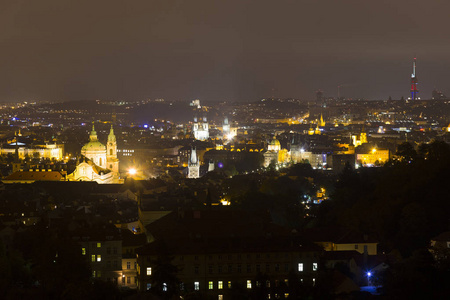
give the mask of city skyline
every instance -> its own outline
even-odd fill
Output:
[[[343,1],[284,1],[280,2],[260,1],[256,4],[245,1],[227,1],[221,4],[208,1],[134,1],[130,3],[108,0],[108,6],[86,1],[69,2],[45,0],[25,5],[19,1],[6,3],[2,13],[0,58],[0,102],[35,100],[43,101],[105,99],[118,100],[133,100],[163,98],[171,100],[201,99],[207,101],[250,101],[266,97],[314,99],[316,89],[322,89],[325,97],[337,97],[339,85],[341,96],[351,98],[382,99],[408,97],[412,58],[417,57],[421,99],[430,99],[432,90],[436,88],[448,94],[450,60],[447,55],[449,29],[441,24],[450,5],[436,0],[425,3],[417,1],[386,1],[370,2],[349,0]]]

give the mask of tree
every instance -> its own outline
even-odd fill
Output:
[[[154,262],[153,284],[152,291],[159,296],[164,299],[170,299],[174,296],[179,294],[179,287],[180,281],[176,275],[178,271],[177,267],[172,264],[173,257],[169,255],[166,243],[163,241],[159,241],[157,245],[157,257]]]

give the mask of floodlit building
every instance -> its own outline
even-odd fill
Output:
[[[200,140],[205,140],[209,139],[209,125],[206,117],[203,117],[203,119],[198,120],[196,116],[194,119],[193,130],[193,132],[195,139]]]
[[[81,152],[85,159],[78,164],[74,172],[68,175],[67,178],[70,181],[95,181],[99,183],[119,183],[119,161],[117,157],[117,144],[112,125],[107,140],[107,146],[103,145],[99,140],[98,142],[97,134],[93,125],[90,135],[90,141],[82,147]]]
[[[199,178],[200,176],[200,164],[196,153],[196,149],[194,147],[192,150],[191,148],[191,153],[188,166],[188,178]]]

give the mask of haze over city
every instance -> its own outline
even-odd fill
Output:
[[[450,1],[362,0],[146,0],[77,1],[61,0],[0,0],[0,299],[233,300],[302,299],[351,300],[446,299],[450,293],[450,175],[450,28],[447,24]]]
[[[337,86],[341,86],[341,95],[349,98],[382,99],[407,97],[412,58],[417,56],[421,96],[424,100],[430,98],[433,87],[449,93],[450,41],[450,27],[445,24],[450,5],[448,1],[385,0],[379,1],[346,0],[254,1],[159,0],[145,1],[74,1],[62,0],[21,1],[3,0],[0,16],[0,101],[53,101],[101,99],[114,100],[138,100],[160,98],[172,100],[202,99],[208,101],[252,101],[265,97],[313,99],[316,89],[322,89],[327,97],[337,97]]]

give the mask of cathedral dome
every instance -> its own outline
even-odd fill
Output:
[[[82,147],[82,152],[83,150],[88,151],[106,151],[106,146],[101,143],[102,142],[96,141],[90,141]]]
[[[274,137],[270,142],[268,146],[268,150],[271,151],[277,151],[281,150],[281,145],[279,141],[280,140],[278,140]]]
[[[273,146],[281,147],[281,145],[279,141],[280,140],[277,140],[274,136],[274,139],[270,141],[270,145]]]
[[[93,124],[92,130],[90,134],[90,141],[82,147],[81,152],[82,150],[82,153],[87,151],[91,152],[92,151],[106,151],[106,146],[99,142],[97,138],[97,134]]]

